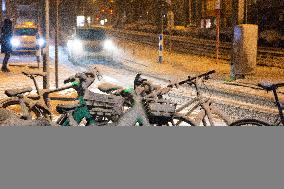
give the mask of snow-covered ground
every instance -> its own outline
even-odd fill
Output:
[[[132,87],[134,78],[137,72],[142,72],[145,78],[150,79],[153,83],[165,86],[171,80],[178,80],[187,78],[188,75],[194,75],[214,69],[218,72],[212,81],[208,81],[206,85],[211,86],[211,90],[204,95],[209,96],[217,102],[216,105],[223,110],[233,118],[241,118],[254,116],[263,119],[269,118],[273,120],[271,114],[275,114],[276,111],[272,102],[266,99],[264,103],[258,102],[254,102],[256,99],[236,96],[230,96],[230,94],[219,94],[218,91],[235,92],[236,94],[241,93],[266,97],[271,97],[271,94],[267,94],[263,91],[247,87],[243,87],[230,85],[225,85],[223,81],[229,74],[229,65],[222,61],[217,64],[211,59],[195,56],[186,55],[174,53],[165,53],[165,62],[160,65],[157,61],[158,50],[152,47],[130,42],[116,41],[117,47],[113,52],[109,54],[114,60],[99,62],[94,58],[92,53],[87,58],[75,65],[68,60],[67,55],[62,47],[59,48],[59,86],[63,86],[63,80],[72,75],[78,72],[85,71],[95,65],[101,72],[103,76],[103,80],[94,83],[89,89],[95,92],[99,92],[96,86],[102,82],[110,82],[125,87]],[[2,81],[1,92],[9,86],[13,88],[19,88],[25,86],[31,86],[33,83],[19,73],[26,67],[12,67],[13,73],[0,73],[0,77]],[[241,82],[253,84],[265,78],[274,81],[281,81],[284,77],[283,70],[274,68],[272,69],[259,67],[255,76],[251,76]],[[194,91],[188,87],[182,87],[172,91],[167,97],[180,105],[195,96]],[[29,64],[35,66],[35,58],[31,57],[16,57],[11,58],[11,63],[16,65]],[[50,63],[51,73],[50,77],[51,87],[55,87],[54,64],[54,49],[52,45],[50,48],[50,55],[51,59]],[[63,96],[71,92],[69,91],[62,91]],[[14,84],[19,79],[24,82]],[[5,96],[2,92],[1,97]],[[198,112],[193,112],[194,115]]]

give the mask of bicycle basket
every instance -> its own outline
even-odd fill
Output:
[[[174,115],[176,108],[177,104],[164,99],[146,99],[145,104],[145,109],[148,115],[151,117],[162,118],[160,117],[166,118],[170,118]]]
[[[84,99],[89,109],[91,114],[97,116],[108,116],[106,117],[113,116],[120,116],[123,112],[123,108],[124,98],[119,96],[103,94],[95,93],[89,91],[84,95]]]

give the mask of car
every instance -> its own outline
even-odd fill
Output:
[[[70,61],[74,61],[78,62],[80,59],[85,58],[89,56],[93,56],[95,58],[102,57],[100,58],[105,58],[108,56],[108,52],[114,49],[114,44],[112,40],[107,34],[106,29],[102,27],[98,27],[86,28],[80,27],[82,28],[76,28],[75,33],[71,36],[67,42],[68,58]]]
[[[40,36],[37,26],[32,22],[27,22],[20,24],[16,25],[13,31],[13,36],[11,40],[12,49],[13,53],[25,52],[30,53],[35,53],[37,57],[37,58],[39,62],[40,52],[41,48],[43,48],[45,44],[45,40],[41,37]]]

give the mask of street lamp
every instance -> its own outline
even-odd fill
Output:
[[[58,88],[58,35],[59,19],[59,2],[60,4],[59,0],[56,0],[56,21],[55,36],[55,80],[56,88]]]

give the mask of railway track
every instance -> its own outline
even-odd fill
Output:
[[[177,52],[186,53],[197,55],[206,56],[211,58],[215,58],[215,51],[216,53],[215,45],[215,41],[211,40],[199,39],[187,37],[176,36],[172,36],[171,39],[172,46],[172,50]],[[274,48],[258,47],[257,62],[258,65],[279,67],[284,69],[284,50],[280,48]],[[144,44],[152,46],[157,46],[158,42],[158,38],[156,34],[154,34],[139,32],[124,30],[109,29],[110,34],[118,39],[138,42]],[[219,58],[225,60],[231,60],[231,44],[227,42],[222,42],[220,45]],[[165,47],[168,48],[170,43],[170,37],[166,34],[164,38]]]

